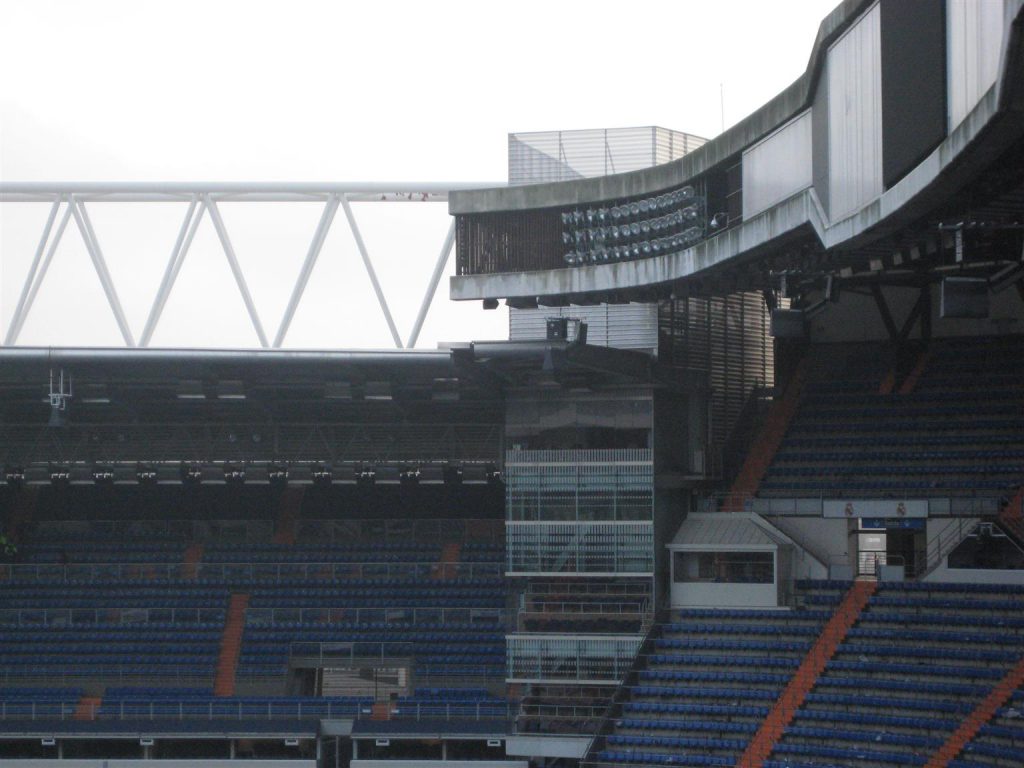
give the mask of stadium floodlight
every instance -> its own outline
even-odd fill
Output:
[[[24,484],[25,478],[25,471],[23,467],[17,466],[10,466],[5,468],[4,473],[5,482],[12,487],[19,487]]]
[[[197,464],[183,463],[180,468],[180,476],[183,484],[195,485],[200,483],[202,479],[202,468]]]
[[[640,212],[640,206],[638,202],[634,202],[629,205],[629,214],[634,217],[639,216]]]
[[[700,211],[698,206],[695,204],[686,207],[680,210],[680,221],[694,221],[698,219],[700,215]]]
[[[648,199],[644,199],[638,202],[638,206],[640,215],[646,215],[651,209],[651,201]]]
[[[727,212],[723,211],[715,213],[709,222],[710,229],[715,230],[723,228],[727,226],[729,217]]]
[[[701,227],[690,227],[680,234],[683,242],[687,244],[695,242],[701,238],[703,234]]]
[[[311,466],[311,477],[314,485],[321,485],[328,486],[332,483],[333,477],[330,467],[318,463]]]
[[[677,191],[680,200],[689,200],[695,197],[695,191],[693,187],[688,185],[681,188]]]

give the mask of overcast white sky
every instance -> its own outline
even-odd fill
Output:
[[[713,138],[722,128],[721,86],[726,128],[769,100],[804,71],[818,24],[837,0],[697,0],[608,2],[355,2],[219,0],[0,0],[0,180],[503,181],[507,174],[507,133],[520,131],[659,125]],[[285,344],[294,347],[386,347],[393,346],[343,217],[339,213]],[[153,346],[257,346],[257,341],[210,223],[204,218],[154,338]],[[321,209],[314,204],[223,204],[223,214],[267,333],[276,330]],[[407,337],[449,222],[444,205],[358,204],[354,209],[403,339]],[[138,338],[186,207],[96,203],[89,209],[130,325]],[[118,345],[121,339],[78,232],[70,227],[20,337],[19,344]],[[0,204],[0,339],[6,330],[48,210],[44,204]],[[449,301],[443,280],[418,346],[431,348],[439,341],[507,337],[507,313]]]

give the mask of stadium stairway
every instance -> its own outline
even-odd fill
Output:
[[[877,587],[877,583],[871,579],[854,582],[788,684],[751,740],[737,764],[737,768],[761,768],[803,702],[850,629],[855,623]]]
[[[186,549],[183,555],[183,561],[180,573],[182,579],[197,579],[199,564],[203,559],[204,548],[202,544],[193,542]]]
[[[964,720],[926,764],[925,768],[946,768],[950,762],[962,752],[966,744],[972,740],[984,724],[990,721],[996,713],[1010,698],[1016,689],[1024,683],[1024,656],[1018,662]]]
[[[900,386],[898,392],[901,395],[908,395],[913,393],[931,358],[930,352],[926,350],[920,353],[914,366],[908,374]]]
[[[434,567],[434,577],[441,580],[454,579],[457,574],[457,568],[461,552],[461,547],[459,543],[455,542],[450,542],[443,546],[439,563]]]
[[[79,698],[72,717],[73,721],[90,721],[95,720],[101,706],[102,698],[97,696],[84,695]]]
[[[305,488],[299,486],[288,486],[281,495],[279,513],[273,539],[273,544],[292,545],[296,542],[296,524],[299,518]]]
[[[214,684],[214,695],[222,697],[233,696],[235,691],[235,681],[241,647],[241,643],[246,621],[246,613],[250,595],[242,593],[234,593],[231,597],[224,631],[221,642]]]
[[[797,410],[807,372],[807,356],[800,360],[782,396],[772,404],[754,444],[748,453],[723,506],[725,511],[742,511],[745,498],[755,495],[761,479],[768,469],[786,433],[790,422]]]

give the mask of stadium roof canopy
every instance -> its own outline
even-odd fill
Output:
[[[984,19],[965,22],[962,7],[940,3],[894,3],[846,0],[822,21],[806,71],[791,86],[741,122],[680,159],[640,171],[580,180],[451,193],[448,210],[457,218],[457,275],[451,279],[451,297],[458,300],[504,298],[513,306],[658,300],[680,295],[722,295],[741,290],[778,288],[780,274],[789,276],[790,296],[801,295],[793,286],[804,279],[818,287],[829,276],[848,284],[920,284],[939,280],[950,270],[988,278],[1021,262],[1020,244],[1024,213],[1024,4],[1019,0],[996,0],[963,6]],[[584,215],[662,196],[688,185],[706,206],[703,233],[640,256],[611,246],[604,218],[598,232]],[[567,225],[562,214],[578,217]]]
[[[62,464],[84,467],[189,462],[222,464],[320,462],[334,466],[362,464],[484,464],[496,461],[504,419],[504,395],[508,388],[539,383],[549,387],[592,387],[657,383],[655,369],[648,355],[563,341],[473,343],[435,351],[287,351],[0,348],[0,466],[23,469]]]

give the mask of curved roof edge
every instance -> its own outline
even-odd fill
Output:
[[[806,70],[798,79],[760,108],[726,131],[680,159],[642,170],[588,179],[530,185],[450,192],[449,211],[452,215],[508,211],[581,204],[649,194],[686,182],[746,148],[771,132],[809,106],[829,46],[874,0],[844,0],[820,23]]]

